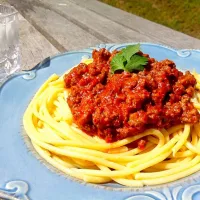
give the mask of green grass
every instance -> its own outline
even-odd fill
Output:
[[[192,36],[200,39],[200,0],[99,0],[110,5],[121,9],[134,14],[150,20],[155,22],[169,27],[176,30]]]

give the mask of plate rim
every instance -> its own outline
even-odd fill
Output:
[[[144,42],[134,42],[132,43],[127,43],[117,44],[113,43],[105,44],[100,44],[95,47],[90,47],[85,49],[73,51],[66,52],[60,53],[56,55],[50,56],[44,59],[36,65],[32,69],[26,70],[24,70],[18,73],[15,73],[7,78],[0,86],[0,94],[1,92],[2,86],[12,79],[17,76],[27,76],[30,78],[26,78],[28,79],[33,79],[34,74],[37,70],[41,69],[40,67],[45,64],[48,60],[49,59],[53,59],[58,57],[67,55],[72,54],[77,54],[78,52],[87,53],[92,53],[90,52],[94,49],[107,47],[126,46],[131,44],[135,44],[139,43],[143,45],[149,45],[159,47],[161,47],[177,53],[180,52],[184,54],[186,52],[187,54],[188,50],[190,52],[194,51],[195,52],[200,53],[200,49],[178,49],[170,47],[166,45],[154,43]],[[132,190],[126,190],[122,189],[124,193],[125,192],[139,192],[141,196],[141,194],[148,194],[148,191],[144,190],[142,192],[142,187],[139,191],[137,187],[136,189]],[[167,187],[172,190],[176,187],[174,185],[173,183],[169,183],[167,184],[163,184]],[[163,186],[159,187],[160,186],[150,186],[154,191],[159,190],[159,193]],[[186,186],[186,187],[185,190],[187,190],[190,186],[194,186],[196,184],[194,183],[190,184],[189,182],[190,185]],[[185,55],[182,57],[188,57],[188,53],[186,56]],[[131,197],[127,199],[127,200],[131,200]],[[185,186],[180,186],[181,188],[185,187]],[[152,193],[150,195],[156,195]],[[113,191],[117,191],[115,190],[114,190],[110,189]],[[167,194],[168,192],[166,191],[165,193]],[[175,183],[176,185],[178,184],[176,183]],[[121,190],[117,190],[118,191],[120,191]],[[28,76],[33,76],[31,77]],[[199,185],[200,187],[200,184],[198,184]],[[1,193],[1,189],[0,191]]]

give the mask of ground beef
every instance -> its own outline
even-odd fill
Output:
[[[70,88],[71,91],[67,101],[72,112],[75,123],[84,131],[92,136],[97,135],[109,142],[116,141],[142,132],[149,128],[168,128],[174,125],[188,123],[193,124],[199,122],[199,113],[194,107],[190,100],[194,93],[194,89],[196,81],[193,75],[188,71],[184,74],[176,68],[175,63],[169,60],[165,60],[158,62],[154,58],[150,58],[148,54],[138,53],[148,58],[148,63],[143,71],[131,73],[123,71],[114,74],[110,73],[110,62],[112,58],[118,51],[111,53],[104,49],[94,50],[92,55],[94,62],[88,65],[81,63],[64,76],[66,88]]]

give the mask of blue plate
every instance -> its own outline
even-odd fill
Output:
[[[22,121],[23,114],[34,94],[48,77],[54,73],[61,75],[68,69],[79,63],[83,57],[90,58],[93,48],[83,50],[74,52],[69,52],[46,59],[31,70],[22,72],[9,77],[0,87],[0,198],[15,200],[71,200],[108,200],[112,199],[119,200],[200,200],[200,173],[198,172],[190,176],[168,184],[160,185],[154,187],[134,188],[123,187],[117,184],[105,184],[101,185],[87,184],[83,182],[67,176],[50,166],[43,160],[39,157],[32,147],[30,142],[23,130]],[[148,43],[141,43],[142,51],[159,60],[168,58],[174,61],[179,69],[190,70],[196,69],[200,74],[200,50],[176,50],[165,46]],[[125,47],[128,44],[116,45],[111,44],[103,45],[105,44],[94,47],[97,49],[104,47],[111,51]]]

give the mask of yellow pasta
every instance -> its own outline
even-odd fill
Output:
[[[192,174],[200,169],[200,124],[192,125],[188,124],[175,126],[168,129],[157,130],[155,129],[150,129],[140,134],[111,143],[107,143],[103,140],[96,137],[92,137],[86,134],[77,127],[73,122],[73,117],[66,101],[69,92],[64,88],[63,78],[54,74],[43,84],[34,97],[28,107],[24,115],[23,120],[24,127],[34,147],[40,156],[52,165],[65,173],[87,182],[96,183],[105,183],[113,181],[126,186],[135,187],[141,187],[145,185],[153,185],[170,182]],[[137,148],[130,148],[127,146],[136,140],[146,137],[147,143],[144,150]],[[193,105],[200,110],[200,104],[199,100],[200,94],[197,90],[196,98]],[[200,75],[195,74],[198,84],[195,86],[200,90]],[[89,63],[93,60],[86,60],[85,63]]]

